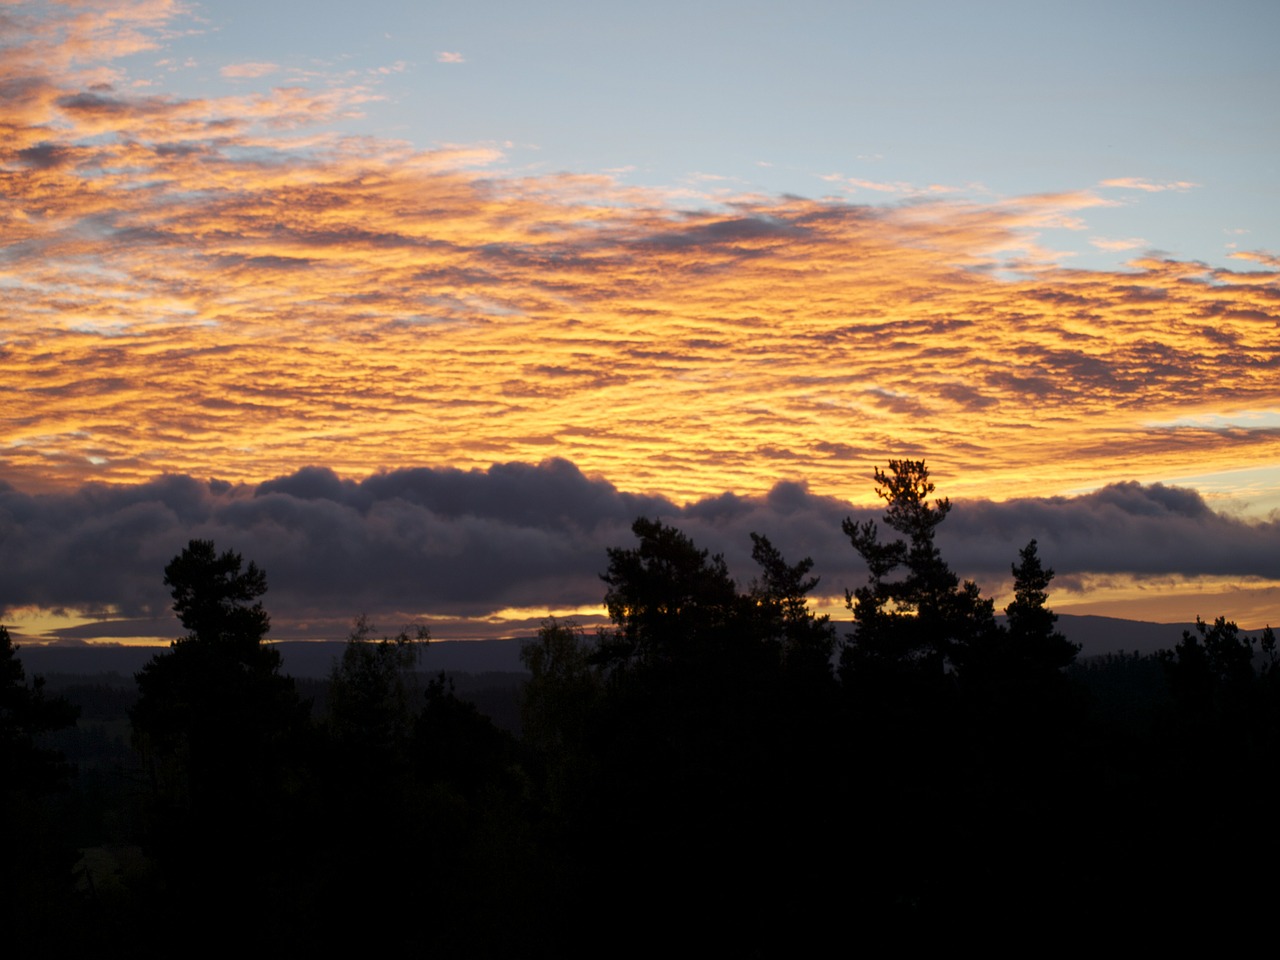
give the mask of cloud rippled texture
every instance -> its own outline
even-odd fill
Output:
[[[1079,212],[1110,202],[1090,190],[990,203],[921,198],[890,207],[750,195],[694,210],[604,177],[495,175],[502,157],[487,147],[421,151],[399,143],[329,133],[328,121],[356,117],[377,91],[357,83],[278,87],[246,94],[232,77],[224,95],[193,99],[132,87],[117,59],[158,45],[180,11],[175,3],[11,5],[0,72],[0,391],[4,476],[27,490],[96,480],[143,482],[164,471],[253,483],[320,462],[348,477],[425,462],[467,468],[561,456],[630,490],[660,491],[683,502],[729,490],[762,494],[784,478],[831,496],[866,498],[865,466],[893,456],[925,456],[952,495],[1032,496],[1133,477],[1181,476],[1280,460],[1280,431],[1260,425],[1231,426],[1231,413],[1280,408],[1280,272],[1263,253],[1238,272],[1147,257],[1116,273],[1065,269],[1035,239],[1043,228],[1082,227]],[[1221,414],[1217,427],[1174,425],[1202,413]]]

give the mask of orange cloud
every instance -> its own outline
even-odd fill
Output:
[[[828,174],[821,177],[825,181],[839,184],[851,193],[863,190],[879,193],[896,194],[911,196],[948,194],[957,192],[957,188],[938,184],[933,184],[922,186],[903,181],[884,182],[844,176],[839,174]]]
[[[1136,177],[1126,177],[1122,178],[1115,178],[1102,181],[1100,185],[1104,187],[1137,190],[1145,192],[1183,191],[1197,187],[1200,185],[1189,181],[1171,181],[1159,183]]]
[[[281,69],[277,64],[266,62],[245,62],[237,64],[226,65],[220,69],[220,76],[231,79],[251,79],[260,78],[277,72]]]
[[[1233,258],[1253,261],[1264,265],[1264,266],[1280,268],[1280,256],[1266,251],[1239,251],[1229,254]]]
[[[1148,245],[1144,239],[1140,238],[1117,239],[1098,237],[1090,238],[1090,243],[1097,248],[1105,251],[1116,252],[1140,248]]]
[[[358,111],[373,89],[285,87],[257,96],[188,100],[82,85],[88,67],[64,53],[49,67],[31,52],[78,31],[84,56],[107,58],[114,49],[96,25],[36,25],[3,78],[20,95],[4,100],[0,214],[0,400],[9,421],[1,444],[7,479],[34,486],[98,479],[131,482],[168,471],[254,482],[319,462],[351,476],[409,464],[476,466],[561,456],[624,487],[690,498],[729,489],[761,493],[780,478],[807,478],[813,491],[866,498],[868,465],[891,456],[928,456],[948,494],[1033,495],[1136,476],[1153,478],[1280,462],[1280,437],[1274,429],[1184,425],[1190,416],[1280,407],[1277,276],[1147,258],[1118,271],[1068,270],[1036,240],[1041,229],[1082,225],[1082,212],[1111,202],[1088,190],[982,203],[931,198],[888,208],[786,198],[730,197],[714,210],[683,209],[660,192],[624,186],[609,176],[502,177],[486,171],[501,158],[492,147],[418,151],[403,143],[331,135],[320,124]],[[159,3],[134,19],[135,48],[175,7]]]

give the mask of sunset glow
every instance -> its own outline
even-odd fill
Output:
[[[25,494],[68,493],[91,481],[134,486],[168,473],[251,485],[320,465],[349,480],[409,467],[476,469],[560,458],[624,491],[665,496],[680,505],[725,493],[760,498],[781,481],[803,481],[812,495],[874,505],[870,469],[892,457],[927,458],[940,491],[957,500],[1068,496],[1124,481],[1198,484],[1209,504],[1263,523],[1280,504],[1280,263],[1274,250],[1235,248],[1214,263],[1155,252],[1160,237],[1101,236],[1092,218],[1201,188],[1191,175],[1159,179],[1134,169],[1018,197],[932,189],[848,176],[818,180],[813,197],[639,184],[619,173],[559,172],[514,168],[503,144],[425,145],[353,129],[388,95],[376,73],[319,69],[307,80],[261,56],[204,66],[221,80],[202,97],[155,85],[174,38],[207,28],[211,9],[158,0],[145,3],[4,3],[0,73],[0,338],[1,478]],[[1074,267],[1058,236],[1121,258],[1111,267]],[[422,57],[438,70],[471,70],[475,58],[440,42]],[[1248,618],[1280,620],[1273,592]],[[1255,586],[1275,588],[1280,569],[1257,569]]]

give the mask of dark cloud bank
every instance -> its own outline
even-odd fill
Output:
[[[605,480],[588,478],[566,460],[549,460],[537,465],[514,463],[474,471],[422,468],[381,473],[359,481],[343,480],[326,468],[312,467],[252,487],[171,474],[137,486],[88,485],[72,493],[30,495],[0,482],[0,611],[26,605],[144,617],[164,614],[170,601],[161,579],[164,566],[191,538],[210,539],[257,562],[269,575],[268,606],[278,621],[370,615],[478,616],[505,607],[557,609],[600,602],[607,547],[632,545],[631,522],[641,514],[677,525],[702,546],[724,554],[732,572],[745,585],[755,575],[749,532],[765,533],[793,561],[812,555],[824,594],[836,594],[863,581],[864,570],[839,527],[843,518],[878,518],[880,511],[809,493],[801,484],[781,482],[762,498],[726,494],[681,507],[665,498],[624,493]],[[940,529],[939,544],[953,568],[992,590],[1005,580],[1019,548],[1034,537],[1064,587],[1080,574],[1280,576],[1280,521],[1248,523],[1215,513],[1194,490],[1124,482],[1079,497],[959,502]]]

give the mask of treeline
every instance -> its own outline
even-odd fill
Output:
[[[1092,929],[1183,909],[1189,897],[1205,914],[1270,906],[1270,890],[1253,881],[1260,865],[1275,867],[1278,841],[1266,818],[1280,760],[1280,670],[1271,630],[1256,643],[1221,618],[1156,657],[1118,656],[1080,663],[1046,603],[1052,577],[1031,541],[1012,565],[1016,593],[1002,623],[975,584],[958,580],[934,543],[948,510],[920,461],[893,461],[875,479],[887,506],[883,524],[845,522],[845,532],[868,568],[868,580],[847,596],[857,629],[847,639],[809,609],[813,564],[786,560],[765,536],[753,535],[758,576],[743,590],[722,561],[660,521],[636,520],[636,545],[609,550],[603,581],[612,628],[590,635],[571,622],[549,621],[525,647],[520,736],[501,731],[440,677],[424,679],[416,668],[425,632],[375,640],[362,619],[332,672],[322,715],[305,703],[268,644],[262,570],[195,540],[164,571],[186,634],[139,672],[130,719],[136,762],[129,790],[54,794],[71,772],[41,744],[40,732],[68,723],[67,705],[27,684],[5,633],[5,828],[24,855],[5,870],[14,933],[132,955],[166,954],[192,938],[254,942],[295,954],[340,946],[470,956],[652,952],[677,938],[693,947],[756,957],[981,930],[986,937],[1071,924]],[[54,810],[141,850],[131,867],[79,864],[80,889],[72,889],[73,843],[91,847],[40,816]],[[56,930],[34,920],[59,915]]]

